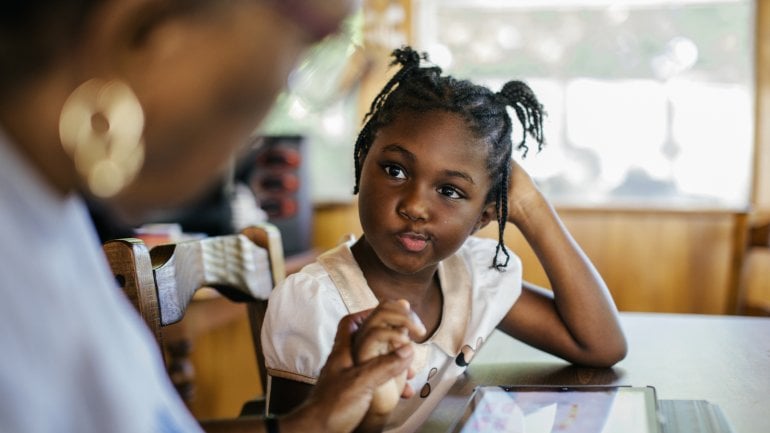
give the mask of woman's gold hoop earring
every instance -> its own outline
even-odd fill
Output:
[[[118,80],[107,81],[96,79],[91,79],[75,89],[66,101],[60,114],[59,133],[63,148],[74,161],[77,172],[83,177],[90,192],[96,196],[104,198],[114,196],[129,184],[140,170],[144,161],[144,144],[143,140],[144,114],[140,103],[133,91],[126,83]]]

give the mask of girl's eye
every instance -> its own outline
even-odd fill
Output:
[[[438,191],[440,194],[452,199],[459,199],[463,198],[463,196],[456,188],[449,186],[443,186],[438,188]]]
[[[406,175],[404,171],[401,167],[394,165],[385,165],[384,168],[386,174],[394,178],[401,179],[405,179]]]

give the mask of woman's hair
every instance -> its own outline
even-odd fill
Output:
[[[508,212],[508,197],[512,149],[512,123],[506,107],[512,108],[523,128],[517,147],[525,157],[529,149],[527,135],[535,139],[540,151],[544,143],[542,128],[543,109],[531,89],[522,81],[510,81],[497,93],[469,81],[441,75],[442,71],[438,66],[420,67],[420,60],[427,60],[427,55],[418,53],[408,47],[394,50],[392,64],[401,66],[372,102],[370,110],[364,117],[364,125],[356,141],[354,150],[355,178],[354,194],[358,193],[362,166],[378,130],[392,122],[396,115],[403,112],[445,111],[457,114],[463,118],[471,131],[487,149],[487,167],[490,173],[492,184],[487,196],[487,203],[495,202],[497,221],[499,226],[498,243],[492,265],[496,270],[504,270],[508,263],[510,256],[504,245],[504,233]],[[503,261],[498,259],[501,250],[505,257]]]
[[[97,8],[108,0],[1,0],[0,5],[0,100],[46,71],[56,62],[66,58],[74,47],[79,43],[88,20]],[[175,0],[163,2],[162,7],[167,14],[182,11],[188,11],[205,4],[216,4],[218,0]]]
[[[85,19],[99,2],[99,0],[4,0],[0,5],[0,98],[27,81],[35,77],[49,67],[59,53],[77,41]]]

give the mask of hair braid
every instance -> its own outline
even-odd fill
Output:
[[[517,117],[523,128],[521,140],[517,146],[517,150],[523,150],[522,156],[526,158],[529,148],[526,144],[527,134],[531,135],[538,143],[538,150],[542,150],[544,143],[542,128],[543,109],[533,92],[526,84],[520,81],[510,81],[504,85],[498,94],[506,105],[510,106],[515,110]]]
[[[492,267],[500,271],[504,270],[507,266],[511,257],[504,244],[504,230],[507,222],[508,206],[508,188],[510,176],[510,165],[507,170],[507,174],[504,176],[499,188],[500,190],[499,195],[496,200],[496,209],[498,228],[498,242],[493,260]],[[505,256],[504,262],[500,263],[498,259],[501,250]]]

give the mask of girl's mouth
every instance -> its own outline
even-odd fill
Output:
[[[412,233],[403,233],[396,236],[404,249],[410,252],[419,252],[425,249],[427,245],[428,239],[423,235]]]

